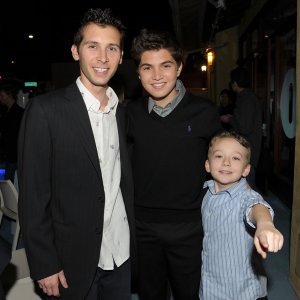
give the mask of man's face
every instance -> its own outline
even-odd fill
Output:
[[[112,78],[122,60],[123,53],[120,45],[121,43],[121,35],[119,31],[112,26],[102,26],[95,24],[90,24],[85,27],[83,35],[84,37],[78,49],[74,44],[71,49],[73,57],[76,61],[79,61],[80,67],[81,79],[87,88],[99,87],[105,87],[110,79]]]

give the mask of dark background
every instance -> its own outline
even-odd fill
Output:
[[[129,49],[132,38],[138,33],[141,28],[154,28],[165,29],[173,31],[172,12],[168,0],[154,0],[147,2],[141,1],[137,4],[132,1],[82,1],[82,4],[78,4],[78,1],[52,1],[47,0],[41,1],[6,2],[1,9],[0,26],[0,75],[3,77],[12,77],[27,81],[40,80],[51,80],[51,67],[52,63],[66,62],[73,62],[70,49],[73,41],[73,36],[85,11],[89,8],[104,8],[109,7],[115,15],[120,17],[127,29],[125,39],[124,58],[129,58]],[[35,39],[28,39],[28,34],[33,34]],[[10,63],[14,60],[14,64]]]

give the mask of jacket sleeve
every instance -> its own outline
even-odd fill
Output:
[[[54,242],[51,214],[51,207],[50,203],[52,195],[51,190],[51,166],[52,162],[51,143],[52,143],[49,123],[43,110],[39,102],[39,98],[34,98],[27,106],[22,121],[19,134],[18,145],[18,171],[19,193],[19,215],[21,231],[21,235],[23,239],[32,279],[41,279],[60,271],[61,267],[58,259]]]

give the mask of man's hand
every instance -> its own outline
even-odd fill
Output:
[[[59,284],[61,284],[64,288],[68,288],[68,285],[63,271],[60,271],[60,272],[40,280],[38,280],[38,284],[39,286],[43,291],[43,292],[49,296],[54,296],[59,297],[60,295],[59,288]]]

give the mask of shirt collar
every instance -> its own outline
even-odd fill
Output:
[[[233,197],[239,192],[243,189],[244,189],[248,188],[248,184],[246,180],[247,179],[243,177],[235,184],[226,190],[220,191],[221,192],[216,192],[215,189],[214,180],[209,180],[205,182],[203,187],[206,188],[208,188],[212,195],[213,194],[227,193],[232,197]]]
[[[156,105],[157,109],[162,109],[160,110],[166,109],[167,106],[170,110],[171,111],[177,106],[184,96],[186,90],[181,80],[177,79],[176,84],[176,91],[178,92],[175,98],[164,108],[157,106],[155,102],[151,96],[149,96],[148,105],[148,110],[150,114],[151,112]]]
[[[76,83],[82,95],[85,104],[88,111],[93,111],[97,113],[99,112],[100,106],[100,101],[86,88],[82,82],[81,81],[79,76],[76,81]],[[103,112],[103,113],[107,113],[111,111],[115,114],[116,112],[117,107],[118,103],[118,98],[116,94],[112,88],[108,87],[106,91],[106,94],[108,98],[108,103]]]

